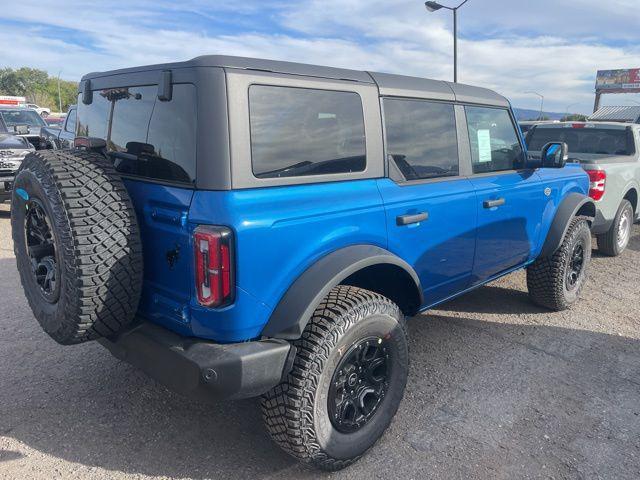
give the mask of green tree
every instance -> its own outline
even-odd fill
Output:
[[[58,111],[60,102],[64,113],[70,105],[76,103],[77,99],[77,83],[63,80],[60,80],[60,87],[58,91],[58,81],[57,77],[50,77],[46,71],[27,67],[23,67],[16,70],[9,68],[0,69],[0,95],[4,95],[25,96],[29,102],[37,103],[40,106],[49,108],[53,111]]]
[[[566,115],[561,118],[561,121],[578,121],[580,122],[587,121],[588,116],[581,114],[568,114],[570,115]]]

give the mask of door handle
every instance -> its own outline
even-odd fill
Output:
[[[428,212],[422,212],[415,214],[410,214],[398,216],[396,218],[396,222],[398,226],[402,226],[420,222],[428,219]]]
[[[498,198],[500,199],[490,200],[485,200],[483,203],[483,207],[487,209],[501,206],[505,204],[506,202],[505,198]]]

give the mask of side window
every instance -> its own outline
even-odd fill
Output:
[[[196,90],[193,84],[174,84],[172,100],[164,102],[157,100],[158,86],[128,87],[94,91],[92,104],[86,106],[80,101],[78,107],[78,136],[85,136],[102,138],[106,141],[108,154],[112,159],[117,170],[124,174],[183,183],[191,183],[195,180],[196,160]],[[110,111],[114,112],[109,119]]]
[[[109,102],[113,103],[113,114],[110,129],[110,136],[107,140],[107,150],[117,152],[127,152],[132,144],[142,144],[146,143],[148,125],[157,95],[158,88],[152,85],[147,87],[132,87],[111,89],[101,92],[99,96],[105,96]]]
[[[515,128],[508,111],[505,109],[465,106],[471,150],[473,173],[496,172],[521,168],[523,164],[523,152]]]
[[[387,142],[387,152],[407,180],[425,179],[459,175],[458,150],[454,106],[449,104],[415,100],[393,99],[384,99],[384,111]]]
[[[73,109],[69,111],[65,124],[65,131],[71,133],[75,133],[76,123],[76,111],[77,110]]]
[[[366,167],[365,132],[362,102],[358,93],[285,87],[253,85],[249,90],[250,125],[253,174],[258,178],[275,178],[359,172],[364,171]]]

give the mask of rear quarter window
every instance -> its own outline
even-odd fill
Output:
[[[195,182],[196,166],[196,90],[193,84],[174,84],[171,101],[160,101],[157,97],[157,85],[98,90],[93,93],[93,102],[89,105],[84,105],[79,98],[77,135],[102,138],[106,141],[108,154],[112,159],[117,170],[123,174],[170,182],[191,183]]]
[[[253,175],[258,178],[276,178],[360,172],[366,169],[365,128],[362,102],[358,93],[288,87],[253,85],[249,90],[250,122],[252,165]]]

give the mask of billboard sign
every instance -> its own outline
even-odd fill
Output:
[[[596,85],[596,92],[605,93],[640,93],[640,68],[634,68],[634,69],[600,70],[597,72]]]

